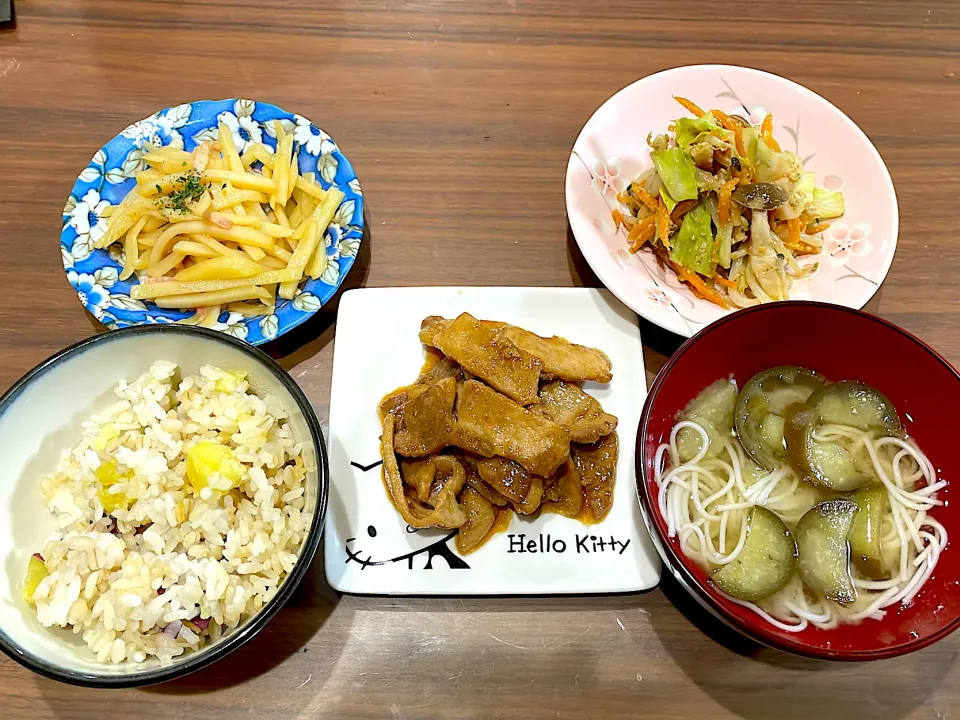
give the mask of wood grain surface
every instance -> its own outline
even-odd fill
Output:
[[[597,285],[571,238],[564,213],[563,182],[569,149],[586,118],[613,92],[647,74],[676,65],[710,62],[744,64],[787,76],[832,100],[871,137],[891,170],[901,209],[900,245],[890,275],[869,308],[919,335],[955,363],[960,363],[958,200],[960,188],[960,7],[956,0],[917,2],[621,2],[569,0],[166,0],[16,0],[17,26],[0,34],[0,390],[55,350],[98,331],[65,281],[57,249],[61,209],[76,176],[99,146],[131,122],[164,107],[202,98],[251,97],[309,116],[333,135],[353,163],[365,191],[371,233],[346,286],[447,285]],[[325,585],[320,555],[291,603],[247,646],[199,675],[143,690],[105,691],[74,688],[41,678],[0,657],[0,718],[360,718],[415,719],[664,718],[944,719],[960,717],[960,636],[908,657],[871,664],[827,664],[790,657],[740,641],[706,619],[667,577],[659,590],[632,596],[561,599],[378,599],[338,597]],[[272,349],[327,418],[336,304]],[[650,379],[680,339],[642,323]]]

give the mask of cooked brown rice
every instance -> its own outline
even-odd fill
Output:
[[[60,529],[45,544],[41,554],[48,574],[32,595],[41,624],[72,628],[103,662],[143,661],[153,655],[163,662],[215,640],[255,613],[275,595],[281,582],[293,567],[311,521],[304,507],[306,466],[278,398],[253,395],[243,374],[208,366],[178,382],[178,368],[174,363],[159,361],[134,383],[121,382],[115,391],[118,401],[83,424],[84,438],[62,456],[56,474],[41,481],[43,496]],[[199,493],[188,479],[186,453],[200,441],[213,441],[229,448],[243,467],[238,484],[215,471]],[[106,492],[126,495],[127,510],[121,507],[106,515],[98,492],[104,488],[95,471],[112,458],[123,477]]]

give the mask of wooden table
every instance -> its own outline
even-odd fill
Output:
[[[584,120],[612,93],[641,76],[676,65],[713,62],[751,65],[787,76],[830,98],[870,135],[889,166],[900,199],[900,249],[886,283],[868,308],[920,335],[956,364],[960,362],[957,203],[960,192],[960,7],[955,0],[781,3],[392,0],[208,0],[188,2],[17,0],[18,28],[0,34],[0,235],[3,281],[0,287],[0,388],[55,351],[100,329],[83,311],[64,277],[56,249],[61,209],[75,177],[99,145],[129,123],[160,108],[199,98],[248,97],[266,100],[315,119],[340,142],[364,184],[371,233],[346,285],[597,285],[571,238],[564,214],[563,179],[569,150]],[[155,688],[113,692],[75,688],[38,677],[4,657],[0,661],[0,718],[433,718],[840,718],[955,718],[960,714],[960,636],[905,658],[871,664],[837,665],[807,661],[749,645],[709,622],[671,581],[646,594],[618,597],[521,599],[392,599],[336,597],[325,584],[319,555],[294,599],[251,644],[200,674]],[[336,312],[332,305],[301,332],[272,348],[326,418]],[[643,324],[650,379],[680,340]]]

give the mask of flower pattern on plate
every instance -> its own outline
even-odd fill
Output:
[[[235,114],[228,112],[222,112],[217,119],[224,124],[231,132],[236,147],[239,153],[243,153],[252,145],[262,143],[263,133],[258,123],[250,115]]]
[[[329,135],[301,115],[295,115],[296,126],[294,130],[294,140],[307,150],[313,156],[328,155],[337,149]]]
[[[654,286],[646,286],[643,291],[645,296],[648,301],[657,306],[669,308],[671,305],[671,301],[664,291],[658,287]]]
[[[594,159],[591,170],[592,180],[591,182],[593,189],[608,199],[613,198],[620,192],[621,180],[620,176],[621,172],[621,166],[619,160],[615,158],[610,158],[605,161],[599,158]]]
[[[179,147],[189,151],[205,141],[216,138],[220,121],[228,126],[241,153],[253,142],[262,142],[272,153],[276,146],[275,121],[279,121],[285,132],[293,133],[301,173],[313,172],[325,189],[335,185],[345,195],[324,238],[327,266],[320,278],[307,280],[294,300],[280,300],[273,315],[249,318],[238,313],[221,312],[215,328],[256,345],[274,339],[305,321],[332,297],[354,263],[361,247],[364,224],[362,191],[352,167],[331,138],[306,120],[267,103],[235,99],[189,103],[162,110],[146,119],[132,124],[97,152],[81,174],[64,206],[61,236],[61,255],[67,278],[86,309],[111,330],[138,324],[170,323],[187,318],[194,313],[159,308],[152,303],[133,299],[129,292],[138,279],[118,280],[123,261],[123,249],[118,243],[105,250],[93,247],[106,230],[108,222],[102,215],[105,208],[118,204],[135,185],[134,174],[145,167],[144,144]],[[298,127],[300,132],[306,143],[296,139]]]
[[[105,308],[109,306],[111,297],[109,290],[98,283],[95,275],[80,273],[72,270],[67,273],[68,279],[76,289],[80,301],[91,314],[98,319],[103,318]]]
[[[76,237],[71,250],[74,261],[86,259],[92,253],[95,243],[105,234],[107,227],[107,219],[103,217],[104,210],[111,205],[109,201],[102,199],[100,193],[95,189],[89,189],[79,201],[75,201],[69,215],[68,225],[76,231]]]
[[[864,222],[850,229],[845,223],[839,222],[832,225],[827,232],[828,236],[824,244],[824,251],[832,264],[837,265],[843,265],[852,257],[860,257],[868,254],[872,251],[872,246],[868,239],[870,232],[870,226]]]

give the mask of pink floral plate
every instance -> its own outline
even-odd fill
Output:
[[[737,66],[697,65],[668,69],[635,82],[608,99],[585,124],[573,147],[566,174],[566,205],[569,222],[582,252],[596,275],[621,301],[644,318],[672,332],[688,337],[731,312],[694,296],[674,275],[659,268],[652,254],[644,250],[633,256],[627,251],[626,235],[615,227],[610,214],[617,205],[616,194],[652,164],[646,135],[664,133],[671,121],[688,114],[672,97],[686,97],[705,109],[715,108],[760,122],[768,112],[773,114],[775,133],[784,149],[795,151],[804,161],[805,170],[816,173],[818,185],[843,191],[847,211],[823,233],[824,249],[804,262],[819,262],[815,273],[794,283],[790,299],[814,300],[861,309],[873,295],[886,276],[895,253],[899,221],[897,201],[891,178],[876,148],[854,122],[822,97],[791,81],[766,72]]]

